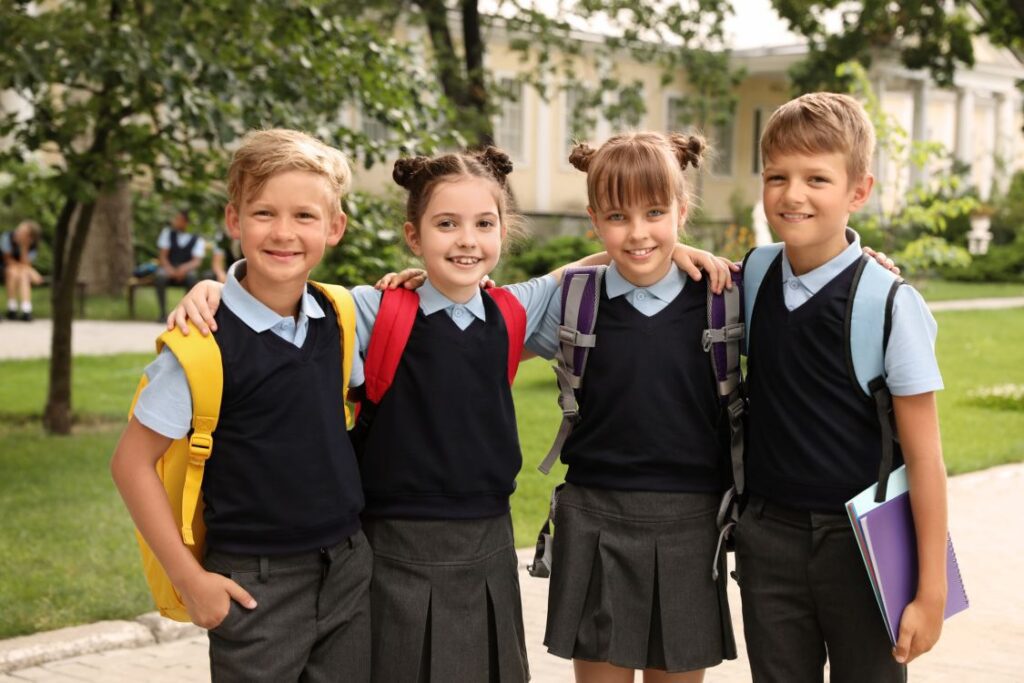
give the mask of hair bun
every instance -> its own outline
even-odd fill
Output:
[[[492,173],[500,185],[504,186],[508,175],[512,173],[514,166],[510,156],[502,150],[493,146],[488,146],[480,151],[477,157]]]
[[[592,147],[588,144],[584,142],[575,144],[570,153],[569,162],[572,166],[581,171],[586,173],[593,157],[597,150]]]
[[[427,156],[417,156],[415,157],[406,157],[397,159],[394,164],[392,176],[394,181],[402,187],[408,189],[412,186],[414,179],[426,166],[430,160]]]
[[[705,139],[701,136],[697,135],[693,135],[671,134],[670,140],[681,168],[685,170],[688,166],[698,168],[703,159],[707,146]]]

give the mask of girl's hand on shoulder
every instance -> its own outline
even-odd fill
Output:
[[[708,285],[715,294],[721,293],[725,289],[732,289],[732,273],[740,271],[740,266],[723,257],[718,257],[707,251],[681,244],[676,244],[673,253],[673,262],[682,270],[688,274],[691,279],[698,281],[703,277],[702,268],[709,276]]]
[[[189,333],[189,320],[193,323],[205,337],[218,329],[214,316],[219,306],[222,294],[223,284],[212,280],[203,280],[195,285],[171,312],[167,319],[167,329],[172,330],[177,326],[185,336]]]
[[[408,268],[398,273],[390,272],[381,277],[373,286],[378,290],[395,289],[402,287],[412,290],[418,289],[426,282],[426,271],[418,268]]]
[[[904,610],[900,622],[898,641],[893,650],[893,657],[902,664],[908,664],[919,656],[931,650],[939,639],[943,625],[945,600],[927,600],[917,596]]]
[[[901,269],[895,265],[894,261],[882,252],[877,252],[869,246],[863,246],[863,253],[874,259],[879,264],[896,275],[900,275]]]

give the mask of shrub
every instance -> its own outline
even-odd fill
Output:
[[[1016,242],[1008,245],[991,245],[987,254],[974,256],[969,265],[964,267],[945,267],[938,269],[941,276],[947,279],[963,281],[980,282],[1024,282],[1024,237],[1019,237]]]

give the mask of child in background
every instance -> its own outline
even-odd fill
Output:
[[[31,286],[42,284],[42,278],[32,265],[36,258],[41,231],[39,224],[34,221],[27,220],[22,222],[13,230],[0,234],[0,253],[5,285],[8,299],[6,316],[10,320],[17,319],[28,322],[32,320]]]
[[[784,251],[770,267],[759,290],[748,336],[748,415],[746,449],[747,504],[735,532],[736,556],[748,653],[754,682],[802,683],[822,680],[827,659],[832,681],[904,682],[907,662],[934,646],[941,631],[946,594],[946,486],[934,393],[943,387],[934,353],[935,322],[919,294],[909,286],[897,287],[885,360],[885,373],[908,475],[919,557],[918,594],[903,613],[897,646],[892,650],[843,505],[878,479],[882,431],[873,406],[851,382],[845,355],[844,316],[860,251],[858,236],[846,227],[850,215],[868,201],[874,180],[868,171],[875,143],[873,126],[859,102],[842,94],[814,93],[790,101],[771,116],[762,135],[763,199],[768,222],[784,243]]]
[[[351,182],[349,168],[343,154],[304,134],[284,129],[249,133],[235,153],[230,170],[225,222],[231,236],[241,240],[246,268],[233,270],[224,289],[224,304],[216,316],[225,380],[214,454],[206,464],[202,485],[207,552],[201,566],[183,543],[154,465],[172,441],[189,433],[192,420],[191,394],[180,363],[167,348],[146,370],[149,379],[110,463],[114,480],[140,532],[182,596],[193,622],[209,630],[211,671],[213,681],[369,680],[371,551],[359,526],[363,501],[356,458],[345,429],[339,330],[332,305],[322,293],[307,287],[307,278],[327,247],[339,243],[347,223],[340,203]]]
[[[587,174],[588,214],[613,263],[605,274],[596,329],[597,345],[590,350],[583,387],[577,391],[580,418],[561,451],[568,468],[565,487],[558,496],[545,643],[552,654],[573,659],[577,681],[632,682],[635,670],[642,670],[644,682],[695,682],[703,679],[704,669],[736,656],[726,591],[724,554],[719,560],[720,580],[710,578],[717,543],[716,511],[729,479],[728,422],[719,406],[714,375],[700,337],[707,326],[706,281],[695,281],[673,264],[672,255],[690,206],[683,170],[700,164],[706,146],[700,137],[654,133],[617,134],[596,150],[585,144],[576,145],[569,162]],[[556,354],[561,313],[560,296],[555,296],[529,349],[548,359]]]

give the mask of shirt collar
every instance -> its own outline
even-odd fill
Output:
[[[255,332],[260,333],[270,329],[285,317],[279,315],[256,298],[241,285],[240,279],[245,277],[245,259],[233,263],[227,273],[227,277],[222,294],[222,302],[241,320]],[[325,313],[313,296],[309,293],[307,284],[301,299],[299,317],[297,322],[301,323],[306,318],[324,318]]]
[[[670,303],[677,296],[687,281],[687,276],[673,263],[668,273],[657,282],[647,287],[638,287],[624,278],[614,262],[607,269],[605,277],[606,289],[609,299],[628,294],[637,289],[644,289],[660,300]]]
[[[481,293],[478,289],[469,301],[464,304],[458,304],[452,301],[439,291],[428,280],[417,290],[420,300],[420,308],[425,315],[430,315],[438,311],[451,309],[457,306],[462,306],[480,320],[485,321],[486,317]]]
[[[846,237],[849,245],[839,254],[820,266],[800,276],[794,274],[788,257],[782,259],[782,280],[785,285],[795,279],[806,289],[813,294],[817,292],[858,259],[862,251],[859,236],[853,229],[846,228]]]

